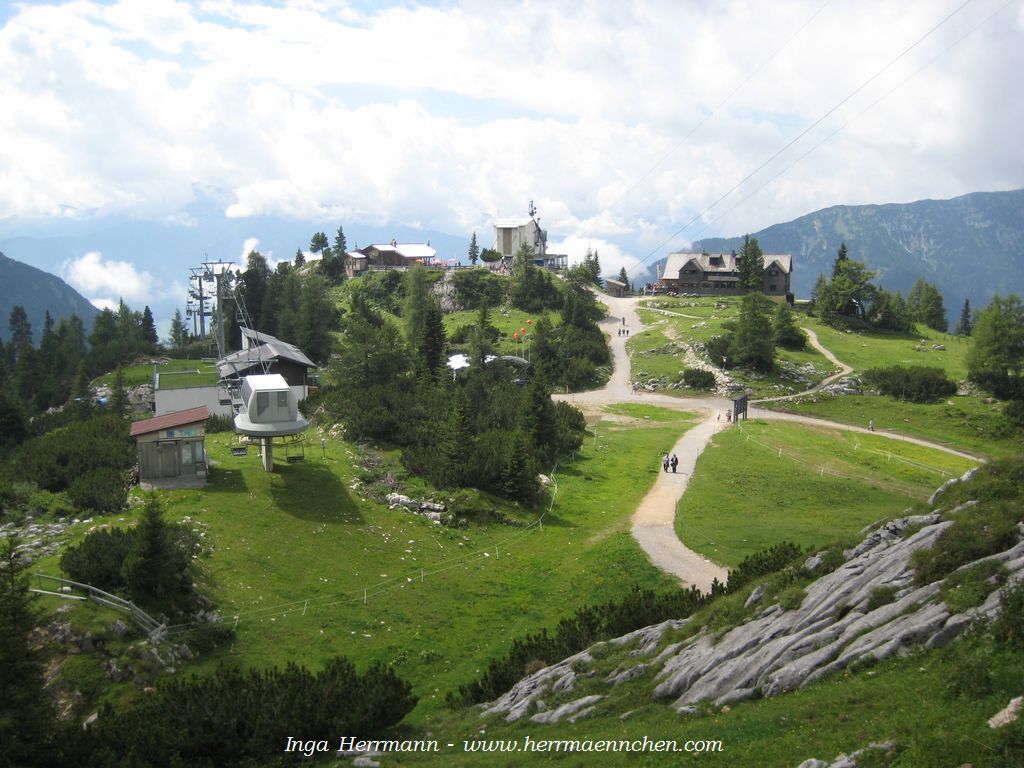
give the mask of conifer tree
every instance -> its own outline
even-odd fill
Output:
[[[973,323],[969,299],[965,299],[959,322],[955,331],[956,335],[961,336],[971,336],[973,328]]]
[[[806,335],[797,325],[793,312],[785,302],[780,302],[777,307],[773,324],[773,340],[776,345],[789,349],[804,349],[807,339]]]
[[[147,304],[142,312],[141,330],[143,340],[150,350],[154,348],[159,344],[159,338],[155,323],[154,317],[150,308]]]
[[[522,503],[531,504],[535,501],[538,491],[536,475],[531,458],[529,448],[529,438],[522,432],[518,430],[512,435],[510,446],[502,476],[502,484],[504,492],[511,498]]]
[[[300,247],[296,252],[294,259],[294,266],[297,268],[304,266],[305,262],[305,257]]]
[[[741,250],[738,269],[739,287],[746,293],[756,291],[761,292],[763,288],[763,275],[764,271],[763,254],[757,239],[747,235],[744,239],[744,244]]]
[[[39,653],[30,642],[29,634],[35,629],[38,619],[34,605],[34,596],[29,591],[29,577],[26,563],[18,552],[16,537],[8,536],[0,546],[0,671],[0,743],[4,744],[0,758],[0,766],[29,766],[46,764],[47,752],[44,742],[53,716],[44,683],[44,667]]]
[[[836,259],[833,266],[832,275],[833,279],[837,277],[844,262],[848,261],[848,251],[844,241],[841,244],[838,250]]]
[[[624,266],[620,270],[618,280],[624,284],[626,292],[631,292],[631,287],[627,272]]]
[[[742,299],[735,332],[730,343],[730,354],[734,365],[747,366],[762,372],[769,371],[773,366],[774,350],[772,340],[772,324],[770,315],[771,301],[761,293],[755,291],[746,295]]]
[[[480,256],[480,252],[475,231],[472,234],[468,252],[468,257],[472,265],[475,267]]]

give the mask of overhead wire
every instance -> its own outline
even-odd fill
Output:
[[[670,157],[676,152],[702,127],[708,122],[742,89],[749,83],[807,27],[812,23],[833,0],[826,0],[799,28],[766,58],[738,85],[685,134],[682,139],[665,153],[644,173],[638,178],[613,202],[608,206],[608,210],[613,210]]]
[[[905,78],[849,120],[837,128],[761,185],[752,191],[719,216],[715,217],[713,223],[719,224],[732,212],[790,170],[865,114],[905,85],[911,80],[929,67],[985,24],[1017,0],[1008,0],[999,7]],[[711,222],[706,222],[702,231],[706,231]]]
[[[961,4],[934,25],[926,32],[819,117],[788,142],[735,184],[731,188],[702,210],[645,256],[638,264],[645,265],[668,244],[711,211],[738,189],[829,117],[873,82],[972,2],[974,0],[965,0]]]

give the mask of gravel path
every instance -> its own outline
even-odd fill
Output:
[[[729,426],[718,418],[733,405],[730,399],[719,397],[685,398],[646,392],[633,393],[630,381],[630,364],[626,346],[627,336],[620,336],[617,329],[628,328],[631,335],[644,329],[636,312],[639,297],[619,298],[601,295],[600,299],[608,308],[608,316],[598,324],[609,335],[614,367],[612,377],[603,389],[579,393],[557,394],[553,398],[572,403],[586,412],[599,413],[603,406],[620,403],[644,403],[697,413],[702,421],[682,436],[671,450],[680,459],[676,474],[659,471],[658,478],[633,515],[632,534],[654,565],[677,578],[685,585],[694,585],[703,591],[709,591],[713,580],[727,582],[728,570],[688,548],[679,539],[675,531],[675,516],[677,507],[700,455],[714,434]],[[813,417],[749,407],[749,418],[789,421],[838,430],[867,433],[928,447],[971,460],[978,460],[976,456],[925,440],[890,432],[874,431]],[[821,345],[813,331],[806,329],[812,345],[841,370],[804,394],[817,391],[852,370]],[[790,399],[792,395],[753,402]],[[651,460],[660,464],[662,456],[652,456]]]

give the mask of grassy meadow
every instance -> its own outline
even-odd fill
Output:
[[[697,342],[705,343],[711,338],[725,332],[724,323],[735,320],[738,316],[739,298],[661,298],[645,301],[637,313],[648,329],[637,333],[627,343],[632,365],[632,377],[638,380],[663,379],[672,382],[678,381],[685,366],[682,344]],[[807,389],[838,370],[814,348],[809,346],[804,350],[794,351],[777,348],[777,370],[765,375],[755,374],[736,369],[728,372],[731,377],[759,397],[768,397],[790,394]],[[798,367],[802,370],[798,373],[804,381],[797,381],[791,371]],[[687,390],[667,390],[671,392],[683,392]]]
[[[557,493],[535,513],[515,509],[499,499],[488,499],[507,519],[532,520],[544,513],[543,526],[471,522],[467,529],[444,527],[403,510],[391,510],[367,497],[357,448],[329,438],[325,458],[314,438],[302,464],[278,463],[273,474],[261,471],[254,451],[244,458],[230,455],[230,434],[208,435],[207,448],[213,467],[206,489],[158,492],[168,520],[190,519],[202,525],[210,552],[200,560],[204,589],[232,625],[238,616],[235,641],[207,654],[189,670],[208,671],[222,664],[266,667],[294,661],[317,669],[330,655],[349,655],[361,668],[373,660],[388,662],[413,683],[421,702],[406,722],[421,723],[441,706],[444,694],[468,680],[513,639],[554,623],[580,606],[624,596],[633,585],[668,590],[675,583],[652,566],[629,535],[631,514],[654,480],[658,469],[650,457],[662,455],[692,423],[688,414],[645,406],[629,409],[598,423],[577,455],[556,468]],[[56,557],[38,562],[38,571],[57,574]],[[101,522],[117,525],[133,523],[138,511]],[[72,542],[99,520],[76,527]]]
[[[726,566],[735,567],[745,557],[782,541],[789,540],[803,547],[822,547],[855,535],[867,524],[895,515],[913,503],[927,498],[944,480],[967,470],[973,463],[937,450],[875,436],[818,429],[804,425],[754,420],[718,433],[698,461],[695,474],[677,508],[676,527],[681,540],[692,549]]]

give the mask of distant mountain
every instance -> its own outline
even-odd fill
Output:
[[[819,274],[829,274],[841,241],[846,243],[850,257],[864,262],[878,274],[876,282],[886,288],[906,293],[918,277],[936,285],[942,291],[950,320],[953,324],[966,297],[976,310],[986,305],[994,293],[1024,293],[1024,189],[1011,191],[974,193],[948,200],[925,200],[904,204],[833,206],[754,233],[763,251],[791,253],[794,258],[793,292],[799,297],[808,297]],[[694,242],[696,251],[725,252],[741,249],[743,237],[710,239]]]
[[[12,308],[20,304],[25,310],[32,327],[34,344],[38,345],[45,322],[45,315],[48,310],[56,323],[76,313],[83,321],[88,334],[93,321],[99,310],[60,278],[36,268],[9,258],[0,252],[0,339],[7,341],[10,335],[8,321]]]

